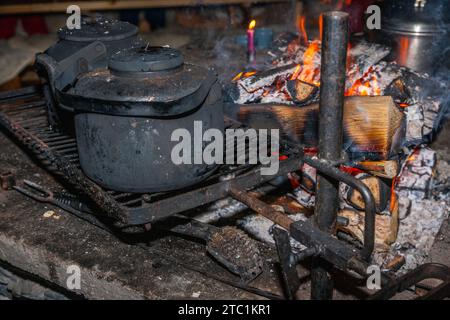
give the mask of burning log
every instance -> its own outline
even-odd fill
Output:
[[[297,80],[291,80],[287,81],[286,86],[288,92],[292,100],[297,104],[301,104],[312,100],[313,97],[316,97],[316,93],[318,92],[318,87],[300,80],[296,79]]]
[[[364,161],[356,163],[356,167],[368,172],[373,175],[383,178],[393,179],[399,172],[399,164],[397,160],[385,160],[383,161]]]
[[[283,77],[287,78],[291,75],[294,74],[297,66],[294,64],[284,66],[267,70],[255,74],[255,75],[243,79],[238,81],[238,85],[240,86],[248,92],[253,92],[264,87],[272,85],[278,77]]]
[[[395,240],[397,238],[398,230],[398,223],[394,216],[382,215],[377,214],[375,224],[375,248],[377,252],[389,250],[390,246]],[[365,213],[363,211],[349,210],[342,210],[338,212],[338,216],[346,218],[349,222],[348,225],[338,225],[338,230],[349,234],[359,241],[363,243],[364,235],[364,217]]]
[[[346,97],[344,105],[344,147],[352,158],[361,157],[372,160],[385,160],[400,150],[404,135],[404,115],[395,104],[391,97],[385,96],[372,97],[368,96]],[[316,147],[318,142],[318,104],[314,104],[300,108],[285,105],[267,104],[260,104],[256,105],[239,105],[238,117],[240,121],[256,129],[267,128],[280,128],[283,136],[308,147]]]
[[[360,174],[355,177],[362,181],[370,190],[374,197],[376,206],[378,212],[382,212],[386,208],[389,198],[390,188],[378,178],[367,174]],[[353,207],[358,210],[364,210],[365,206],[364,201],[360,193],[356,190],[344,184],[343,191],[343,197],[347,203]]]

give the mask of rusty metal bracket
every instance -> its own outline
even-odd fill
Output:
[[[397,294],[411,287],[416,285],[420,282],[427,279],[435,279],[442,280],[442,283],[432,289],[425,295],[416,299],[421,300],[433,300],[444,299],[450,297],[450,268],[444,265],[435,263],[429,263],[420,266],[412,271],[389,283],[376,293],[369,297],[369,300],[386,300],[392,298]]]

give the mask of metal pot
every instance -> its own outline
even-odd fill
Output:
[[[129,23],[115,20],[109,20],[97,15],[95,18],[83,17],[80,29],[69,30],[66,26],[58,31],[58,41],[43,53],[37,54],[35,66],[40,76],[47,81],[50,91],[47,97],[53,103],[49,105],[49,109],[50,123],[53,125],[60,124],[56,122],[62,122],[67,129],[72,125],[71,114],[65,114],[58,109],[59,102],[55,98],[55,82],[61,82],[57,85],[62,86],[68,85],[76,76],[79,72],[85,72],[99,68],[106,68],[110,56],[118,51],[123,49],[141,45],[140,41],[137,37],[138,31],[137,27]],[[100,42],[102,45],[97,45],[96,50],[90,50],[90,55],[80,54],[80,51],[87,48],[95,42]],[[63,118],[62,121],[58,118]]]
[[[408,67],[416,71],[432,73],[443,66],[450,66],[450,17],[448,14],[450,11],[450,6],[449,1],[443,0],[388,0],[383,3],[381,21],[381,30],[372,34],[372,38],[376,41],[389,45],[392,49],[390,56],[386,58],[395,61],[400,65]]]
[[[176,129],[185,128],[194,138],[194,121],[201,121],[203,131],[213,127],[223,132],[224,127],[223,118],[222,93],[215,74],[207,69],[184,62],[180,51],[163,47],[141,47],[120,51],[111,57],[108,69],[99,69],[79,75],[74,85],[67,88],[57,88],[58,99],[66,106],[75,110],[75,128],[81,166],[86,175],[99,184],[109,189],[125,192],[158,192],[182,188],[201,181],[212,173],[216,166],[204,164],[174,164],[171,158],[172,149],[178,142],[171,141],[172,132]],[[194,150],[194,142],[192,138],[190,150]]]

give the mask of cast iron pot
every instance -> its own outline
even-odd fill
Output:
[[[450,2],[447,0],[429,0],[425,1],[407,0],[387,0],[382,4],[381,13],[381,30],[370,32],[371,39],[388,45],[392,47],[391,53],[387,59],[396,61],[400,65],[408,67],[416,71],[433,73],[443,67],[450,67]]]
[[[140,44],[137,38],[138,28],[130,23],[114,20],[109,20],[99,16],[95,18],[83,17],[80,29],[75,29],[71,30],[66,27],[62,28],[58,31],[58,41],[44,52],[36,56],[36,66],[39,71],[44,71],[43,76],[48,78],[50,84],[53,85],[53,81],[59,70],[58,69],[64,60],[68,59],[83,48],[94,42],[98,41],[104,44],[107,58],[120,50]],[[99,67],[104,67],[108,64],[106,60],[99,60],[95,63],[90,65],[91,69]],[[73,63],[78,62],[74,59]]]
[[[63,112],[58,108],[59,102],[55,97],[55,85],[64,86],[69,84],[76,76],[79,72],[85,72],[99,68],[106,68],[110,56],[115,53],[123,49],[141,45],[140,41],[137,37],[138,31],[137,27],[129,23],[115,20],[109,20],[100,16],[94,18],[83,17],[80,29],[69,30],[66,26],[58,31],[58,41],[43,53],[37,54],[36,58],[35,67],[39,75],[46,80],[49,91],[46,98],[51,101],[48,112],[51,125],[63,125],[69,132],[73,124],[72,114]],[[91,45],[96,42],[99,43],[95,48]]]
[[[222,93],[215,73],[204,68],[184,62],[180,51],[165,47],[141,47],[120,51],[111,57],[108,69],[99,69],[79,75],[73,87],[56,89],[62,107],[67,107],[75,110],[75,128],[81,166],[86,175],[99,184],[108,189],[125,192],[158,192],[179,189],[201,181],[211,174],[217,166],[204,164],[174,164],[171,157],[172,149],[179,141],[171,141],[172,132],[177,129],[186,129],[191,135],[192,160],[194,147],[194,121],[201,121],[203,132],[211,127],[223,131],[224,127],[223,118]]]

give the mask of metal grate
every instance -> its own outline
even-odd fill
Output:
[[[203,182],[182,190],[161,193],[143,194],[118,192],[102,189],[103,197],[109,197],[113,204],[125,212],[125,219],[122,219],[125,225],[137,225],[156,221],[177,213],[192,209],[219,200],[228,196],[231,183],[236,187],[245,190],[253,188],[275,178],[275,176],[261,176],[259,166],[246,164],[237,166],[221,165],[215,173]],[[41,88],[29,87],[17,91],[0,94],[0,124],[6,127],[24,144],[37,155],[38,159],[52,172],[61,176],[73,184],[73,179],[67,178],[68,174],[60,171],[49,158],[49,152],[64,163],[68,163],[81,172],[78,156],[78,152],[75,138],[57,128],[52,128],[49,122],[47,112],[47,102]],[[286,141],[281,141],[280,146],[280,153],[289,159],[280,163],[280,169],[277,177],[298,169],[300,152]],[[239,123],[227,118],[225,127],[229,129],[245,128]],[[89,188],[84,185],[77,189],[82,192]],[[91,198],[93,194],[84,194]],[[90,179],[88,184],[94,184]],[[85,176],[83,180],[89,180]],[[94,202],[98,203],[94,197]]]

